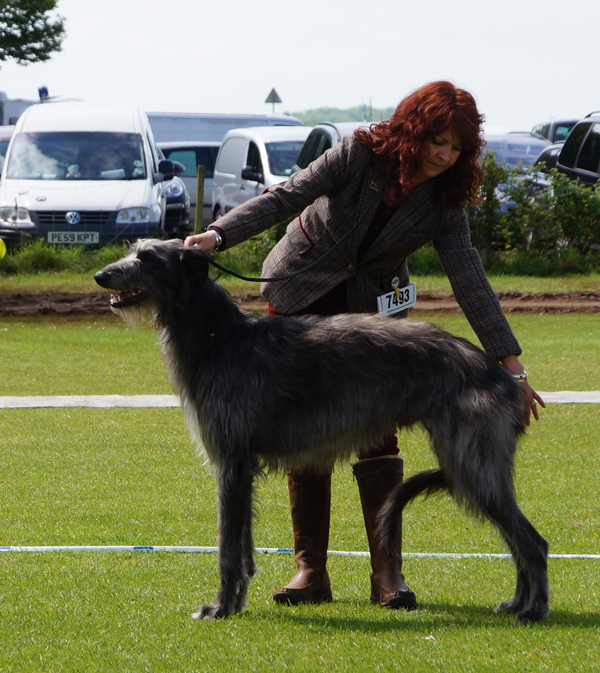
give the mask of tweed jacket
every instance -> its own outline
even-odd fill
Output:
[[[295,215],[285,234],[263,263],[263,277],[278,277],[303,269],[326,253],[344,235],[349,234],[324,260],[307,271],[289,280],[263,283],[261,291],[279,313],[292,314],[304,308],[344,281],[347,285],[348,306],[351,312],[377,312],[377,296],[392,290],[391,279],[398,278],[402,286],[409,281],[406,257],[428,242],[433,242],[458,302],[486,351],[497,358],[521,354],[521,349],[504,315],[497,297],[489,284],[478,253],[472,246],[465,209],[441,207],[436,198],[434,180],[429,180],[416,187],[410,196],[397,210],[376,239],[358,262],[358,248],[381,202],[386,181],[386,165],[351,135],[302,170],[293,174],[287,182],[271,187],[263,194],[237,207],[218,221],[227,247],[233,246]]]

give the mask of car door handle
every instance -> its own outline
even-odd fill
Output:
[[[241,192],[245,191],[245,185],[243,184],[241,185],[240,186],[240,190]]]

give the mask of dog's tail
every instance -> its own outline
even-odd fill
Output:
[[[405,506],[419,495],[425,493],[427,497],[437,492],[450,489],[443,468],[436,468],[418,473],[400,484],[392,493],[379,514],[379,522],[377,535],[380,547],[397,559],[401,558],[402,513]]]

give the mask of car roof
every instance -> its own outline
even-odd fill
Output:
[[[486,143],[493,142],[502,142],[515,144],[524,143],[537,143],[540,147],[544,147],[553,143],[549,140],[537,134],[529,132],[509,132],[511,133],[483,135]]]
[[[314,129],[330,130],[334,133],[331,133],[333,139],[337,142],[347,135],[353,133],[357,128],[370,126],[371,122],[362,121],[362,122],[355,121],[347,122],[331,122],[325,121],[315,125]]]
[[[86,131],[140,133],[143,127],[143,113],[135,107],[123,105],[93,104],[78,102],[54,103],[35,104],[27,108],[22,114],[17,123],[17,130],[21,132],[29,132],[46,131],[50,132],[67,131]]]
[[[228,131],[224,138],[224,141],[231,137],[241,137],[250,138],[256,140],[261,140],[266,143],[286,140],[293,141],[304,141],[310,132],[312,128],[304,126],[266,126],[264,127],[247,127]]]

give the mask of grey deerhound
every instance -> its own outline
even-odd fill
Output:
[[[226,617],[242,610],[255,568],[252,529],[254,481],[264,469],[328,469],[397,429],[420,423],[425,427],[440,468],[415,475],[392,493],[381,521],[381,544],[394,554],[399,519],[403,506],[419,493],[446,490],[470,511],[494,524],[509,546],[518,571],[515,598],[498,606],[527,621],[543,621],[548,613],[547,544],[517,506],[512,477],[517,440],[524,430],[524,390],[503,367],[477,347],[430,324],[366,314],[352,314],[329,317],[273,317],[258,319],[242,313],[226,292],[208,277],[209,263],[202,252],[177,241],[145,240],[135,242],[128,255],[95,274],[96,283],[113,292],[110,307],[126,321],[150,321],[160,332],[166,364],[192,436],[207,453],[218,485],[219,556],[220,587],[214,602],[200,607],[193,617],[204,618]]]

